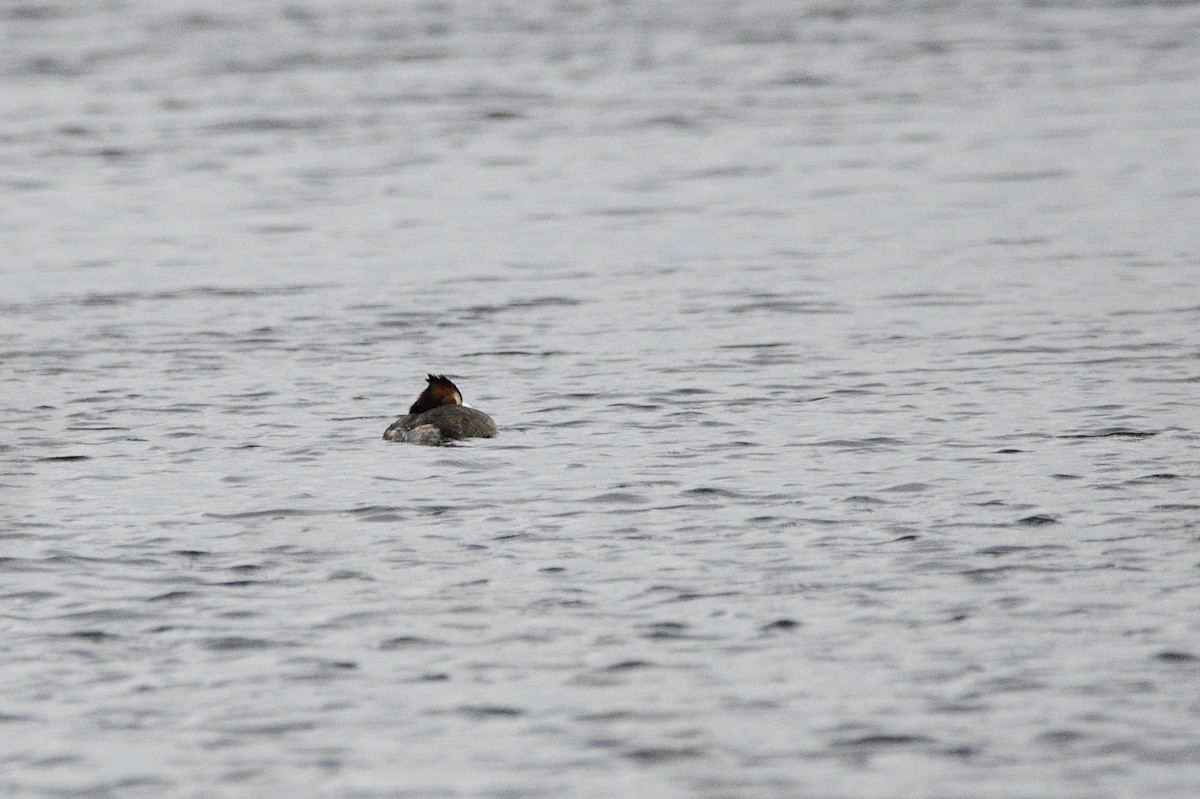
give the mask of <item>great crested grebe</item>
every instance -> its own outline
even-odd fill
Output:
[[[437,445],[453,440],[476,437],[489,438],[497,435],[497,428],[493,420],[486,414],[463,403],[462,394],[451,380],[445,376],[429,374],[427,378],[428,385],[410,408],[408,414],[401,417],[389,426],[383,434],[383,439],[387,441]]]

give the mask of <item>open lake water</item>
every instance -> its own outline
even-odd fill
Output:
[[[369,2],[29,1],[0,4],[0,795],[7,797],[414,797],[740,799],[1197,797],[1200,788],[1200,4],[1184,2]],[[441,448],[384,443],[381,432],[420,392],[427,372],[445,373],[500,425],[500,437]]]

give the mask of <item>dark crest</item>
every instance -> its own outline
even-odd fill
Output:
[[[413,414],[422,413],[444,405],[458,405],[462,403],[461,393],[452,381],[444,375],[427,374],[428,385],[410,408],[408,413]]]

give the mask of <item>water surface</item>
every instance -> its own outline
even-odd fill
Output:
[[[0,12],[0,363],[0,675],[0,789],[6,796],[169,797],[1193,797],[1200,786],[1200,445],[1195,397],[1200,379],[1200,7],[1185,3],[793,3],[693,4],[171,3],[15,3]],[[502,427],[500,438],[438,449],[385,444],[380,436],[433,372],[445,372]]]

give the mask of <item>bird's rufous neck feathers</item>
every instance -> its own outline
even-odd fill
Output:
[[[409,414],[418,414],[445,405],[462,405],[462,397],[461,393],[452,381],[443,375],[428,374],[428,385],[410,408]]]

